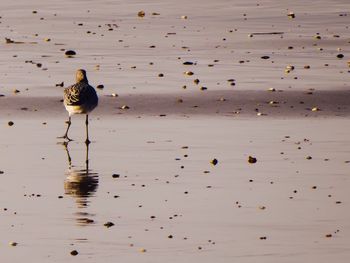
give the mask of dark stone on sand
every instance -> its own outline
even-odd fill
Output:
[[[115,225],[114,224],[113,222],[107,222],[103,225],[108,228],[109,228]]]
[[[210,163],[215,166],[216,165],[218,164],[218,161],[215,157],[213,160],[212,159]]]
[[[248,158],[248,162],[252,164],[257,162],[257,159],[255,157],[249,156]]]
[[[76,52],[73,50],[67,50],[65,53],[65,54],[67,57],[71,57],[76,55]]]

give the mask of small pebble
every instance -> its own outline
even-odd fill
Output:
[[[251,163],[252,164],[257,162],[257,159],[255,157],[249,156],[248,159],[248,163]]]
[[[218,160],[215,158],[211,160],[210,163],[215,166],[216,165],[218,164]]]
[[[296,18],[295,17],[295,16],[294,12],[289,12],[287,16],[292,19]]]
[[[77,250],[73,250],[69,253],[73,256],[77,256],[78,255],[78,251]]]
[[[191,71],[187,71],[185,72],[184,73],[184,74],[190,76],[195,74]]]
[[[103,225],[108,228],[109,228],[115,225],[114,224],[113,222],[107,222]]]
[[[145,16],[145,12],[142,10],[140,11],[139,11],[137,15],[139,16],[137,17],[144,17]]]
[[[65,56],[69,58],[70,58],[76,55],[76,52],[73,50],[68,50],[65,52]]]

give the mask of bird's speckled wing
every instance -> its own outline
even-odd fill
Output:
[[[95,102],[93,101],[97,100],[97,96],[96,92],[93,87],[86,83],[77,83],[69,87],[64,90],[64,103],[65,105],[74,106],[83,105],[89,103],[97,103],[97,101]]]

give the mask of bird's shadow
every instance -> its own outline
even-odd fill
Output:
[[[93,223],[93,220],[89,219],[89,217],[94,215],[85,212],[81,209],[88,207],[90,201],[89,199],[94,196],[97,190],[99,182],[99,177],[98,173],[91,170],[89,166],[89,144],[85,144],[86,148],[85,157],[85,165],[79,168],[74,166],[70,153],[69,148],[69,142],[65,142],[61,144],[63,145],[67,156],[68,168],[65,174],[64,186],[65,194],[74,198],[77,205],[79,209],[76,214],[78,215],[77,220],[79,224],[86,224]]]

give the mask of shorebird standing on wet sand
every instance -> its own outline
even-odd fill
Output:
[[[98,104],[98,97],[96,92],[94,88],[89,85],[85,69],[78,69],[76,72],[76,83],[68,88],[64,89],[64,100],[63,102],[65,107],[69,114],[69,119],[67,123],[68,124],[67,129],[65,133],[61,138],[67,139],[69,141],[73,141],[68,137],[68,133],[71,123],[71,116],[75,114],[86,114],[86,122],[85,120],[86,128],[86,139],[85,143],[88,144],[90,143],[88,133],[88,115]]]

